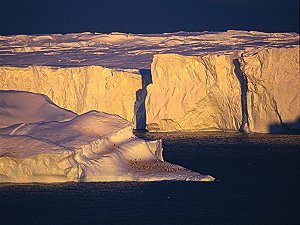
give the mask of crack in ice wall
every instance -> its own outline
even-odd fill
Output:
[[[152,84],[152,79],[151,70],[145,69],[140,69],[139,71],[141,75],[142,81],[142,88],[140,89],[136,92],[136,100],[134,106],[134,112],[136,125],[136,129],[141,130],[145,130],[146,128],[146,113],[145,102],[147,94],[147,87],[151,82]]]
[[[244,132],[248,130],[249,130],[248,112],[247,101],[248,83],[247,77],[245,75],[241,70],[241,68],[240,63],[238,59],[234,59],[233,62],[235,68],[234,69],[235,74],[240,83],[241,93],[241,100],[242,118],[242,122],[239,129],[240,132]],[[247,126],[247,127],[244,126],[248,125]]]

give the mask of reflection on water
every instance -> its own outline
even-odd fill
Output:
[[[227,133],[214,132],[208,133],[147,133],[139,132],[138,136],[147,139],[163,138],[164,158],[168,161],[181,165],[198,172],[212,175],[217,178],[216,182],[209,183],[168,181],[162,182],[123,182],[101,183],[72,183],[58,184],[0,185],[0,224],[194,224],[297,224],[300,220],[300,205],[299,196],[300,184],[299,180],[300,162],[300,135],[274,135]]]

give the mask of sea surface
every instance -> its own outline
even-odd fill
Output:
[[[139,225],[152,225],[161,224],[165,225],[230,224],[245,225],[252,224],[300,224],[300,135],[276,135],[221,133],[168,133],[156,134],[139,132],[138,136],[147,139],[163,138],[164,160],[181,165],[198,172],[214,176],[217,181],[209,183],[173,181],[151,182],[80,183],[13,185],[0,185],[0,225],[28,224],[35,225],[73,225],[80,224],[84,225],[101,224],[124,225],[128,224]]]

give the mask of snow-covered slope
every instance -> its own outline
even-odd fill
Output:
[[[72,181],[76,182],[117,181],[139,181],[172,180],[212,181],[214,178],[190,171],[180,166],[164,162],[162,158],[162,145],[160,140],[148,142],[138,138],[132,133],[133,124],[116,115],[93,111],[77,116],[56,106],[50,102],[44,102],[45,96],[42,96],[24,92],[17,93],[13,92],[6,92],[2,97],[2,102],[10,102],[17,106],[22,105],[22,100],[26,99],[34,105],[43,105],[43,110],[38,111],[38,115],[29,112],[25,118],[17,111],[23,107],[10,108],[12,114],[17,121],[22,123],[0,129],[0,183],[11,182],[19,183],[38,182],[63,182]],[[58,111],[61,115],[59,122],[55,117],[54,121],[49,121],[48,108],[54,116]],[[31,116],[40,118],[38,123],[25,123],[34,120],[29,118]],[[2,104],[2,109],[10,106]],[[2,117],[3,120],[10,117]]]
[[[57,121],[68,120],[73,118],[77,115],[74,113],[60,108],[51,101],[46,95],[36,94],[18,91],[0,91],[0,128],[9,126],[20,123],[31,123],[45,121],[43,122],[52,121]]]

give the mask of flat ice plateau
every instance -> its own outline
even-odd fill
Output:
[[[63,67],[72,67],[97,65],[108,68],[131,69],[150,69],[153,55],[158,54],[178,54],[186,56],[196,56],[219,53],[220,55],[241,52],[252,54],[262,49],[288,47],[299,45],[299,35],[296,33],[266,33],[254,31],[244,31],[230,30],[226,32],[184,32],[157,34],[131,34],[114,32],[110,34],[93,33],[87,32],[83,33],[61,34],[0,36],[0,65],[21,67],[33,65]]]
[[[51,102],[49,98],[43,95],[25,92],[7,91],[0,91],[0,119],[4,128],[0,129],[0,183],[19,183],[42,182],[48,183],[55,182],[87,182],[110,181],[148,181],[169,180],[214,181],[213,177],[200,174],[170,163],[164,162],[162,156],[162,145],[161,140],[153,141],[145,141],[136,137],[133,133],[133,125],[119,116],[95,111],[91,111],[81,115],[60,108]]]

